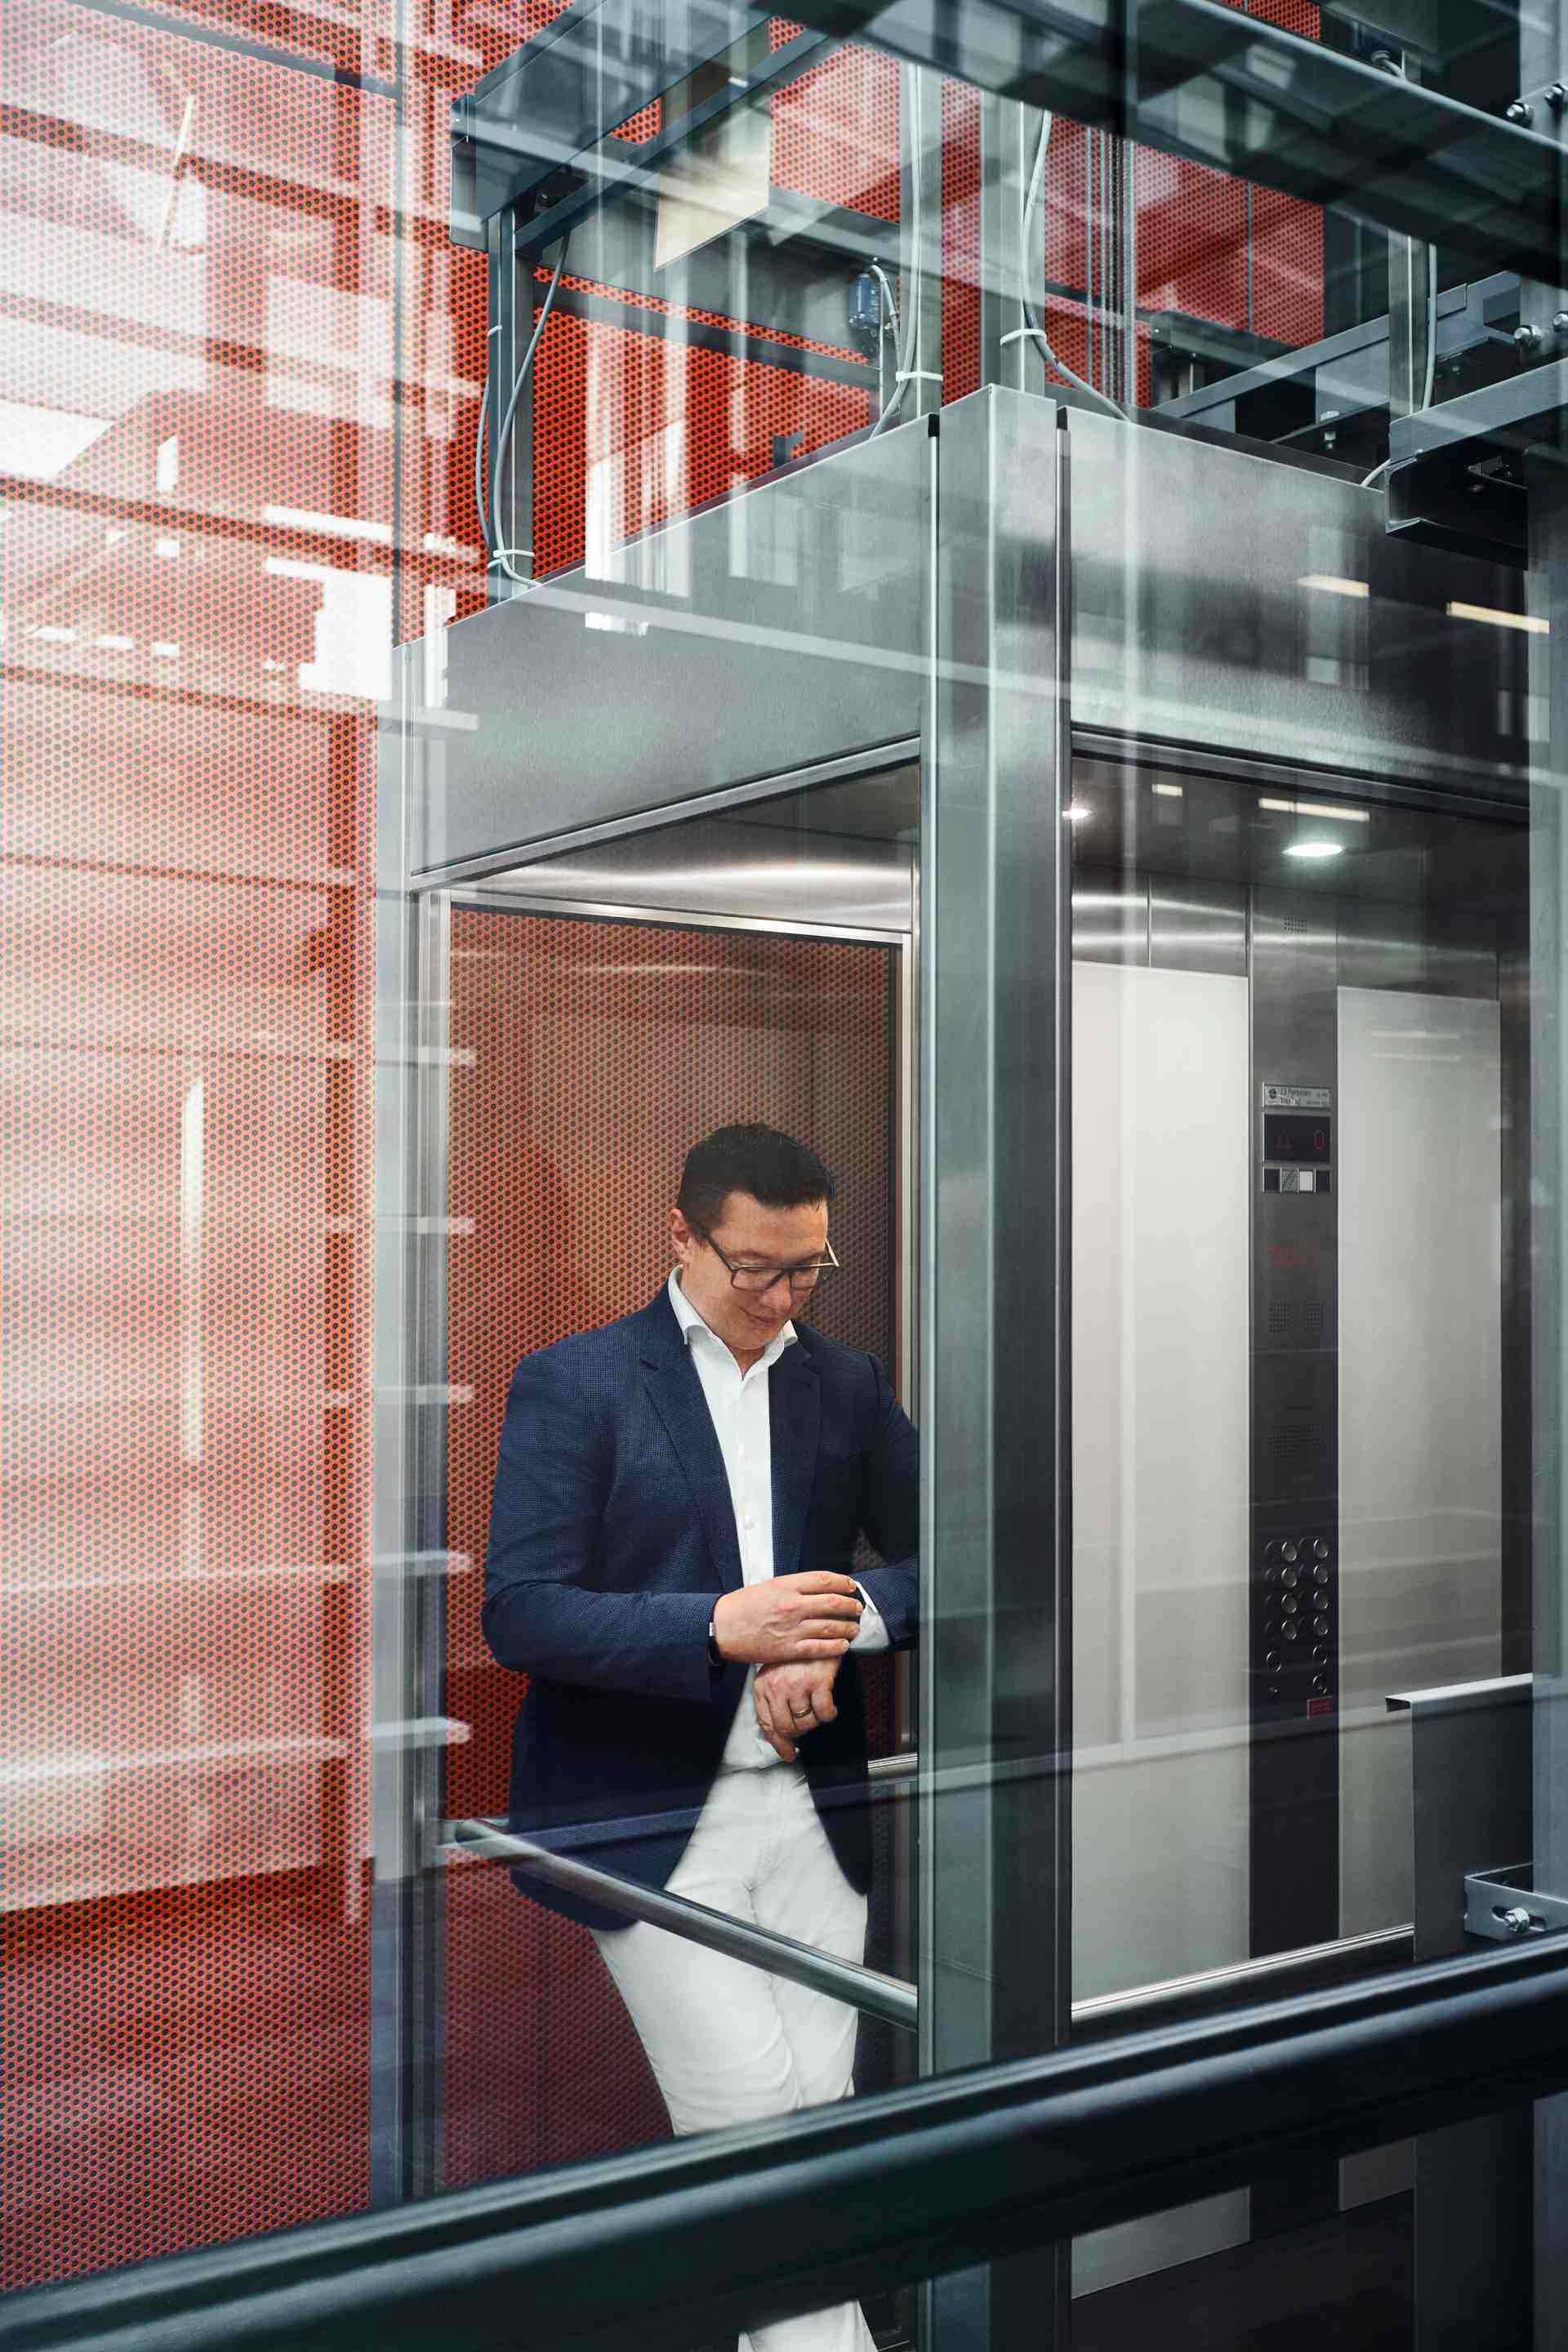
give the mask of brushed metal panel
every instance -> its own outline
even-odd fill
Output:
[[[588,850],[539,860],[492,877],[486,888],[519,897],[643,907],[660,913],[714,914],[743,919],[886,930],[906,936],[912,929],[913,856],[909,847],[897,843],[765,828],[715,817],[622,836]]]
[[[1155,877],[1150,887],[1150,961],[1155,968],[1246,977],[1248,966],[1248,893],[1244,887],[1211,883],[1190,884]]]
[[[1068,425],[1073,449],[1073,718],[1077,726],[1440,786],[1524,789],[1528,773],[1526,639],[1517,629],[1449,614],[1450,603],[1512,613],[1520,598],[1517,572],[1387,538],[1381,493],[1251,453],[1073,408]]]
[[[421,648],[423,698],[410,720],[418,741],[411,857],[419,874],[541,844],[562,834],[918,733],[925,689],[933,443],[922,423],[861,443],[612,552],[597,569],[568,573],[458,623]]]
[[[1143,881],[1127,882],[1080,873],[1074,876],[1072,886],[1072,955],[1075,961],[1144,967],[1149,962],[1149,885]]]

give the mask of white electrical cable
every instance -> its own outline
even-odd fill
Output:
[[[563,236],[557,262],[530,341],[514,382],[499,433],[494,436],[490,489],[489,557],[491,563],[500,565],[508,579],[517,584],[532,585],[531,578],[525,580],[512,567],[513,555],[533,556],[533,550],[502,545],[501,510],[508,447],[519,404],[528,381],[542,333],[554,303],[570,245],[570,230]]]
[[[901,89],[913,161],[909,281],[904,289],[901,306],[894,307],[894,316],[901,329],[901,343],[892,392],[871,427],[869,437],[875,437],[892,425],[903,402],[906,385],[920,373],[915,364],[921,297],[921,75],[919,68],[907,66],[903,68]],[[892,308],[892,291],[879,264],[872,267]]]
[[[1077,373],[1057,354],[1036,312],[1029,286],[1029,257],[1034,218],[1044,184],[1047,148],[1053,123],[1053,115],[1047,111],[1042,121],[1035,160],[1020,220],[1020,297],[1026,324],[1002,338],[1004,346],[1026,338],[1037,343],[1049,365],[1069,383],[1103,404],[1110,412],[1125,420],[1127,412],[1109,394]]]

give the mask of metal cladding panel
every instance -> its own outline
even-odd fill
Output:
[[[1387,538],[1381,494],[1340,477],[1146,425],[1134,428],[1077,406],[1072,409],[1073,722],[1164,742],[1277,759],[1335,772],[1370,772],[1453,791],[1522,795],[1529,761],[1525,639],[1516,629],[1449,613],[1450,603],[1508,614],[1517,601],[1517,573]],[[1052,423],[1044,405],[1031,434],[1043,457]]]
[[[423,740],[418,861],[426,871],[507,854],[585,826],[916,734],[921,721],[932,441],[917,423],[850,448],[604,555],[591,565],[458,624],[447,634],[445,698]]]
[[[447,1543],[473,1564],[448,1590],[447,1706],[471,1731],[448,1758],[447,1811],[462,1816],[506,1811],[511,1727],[524,1684],[489,1657],[479,1611],[496,1451],[510,1376],[521,1355],[647,1305],[668,1269],[668,1216],[689,1145],[722,1122],[756,1116],[800,1135],[820,1151],[840,1181],[833,1230],[843,1267],[812,1318],[827,1333],[892,1361],[891,950],[873,944],[457,906],[452,918],[449,1208],[447,1370],[458,1397],[448,1421]],[[640,2051],[586,1932],[550,1916],[513,1890],[504,1874],[457,1864],[447,1875],[447,2177],[470,2181],[663,2136],[664,2113]],[[866,1675],[874,1747],[888,1742],[889,1668]],[[499,2015],[519,2020],[519,2034],[496,2035]]]

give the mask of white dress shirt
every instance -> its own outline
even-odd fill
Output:
[[[744,1584],[752,1585],[774,1574],[769,1376],[772,1366],[798,1338],[792,1322],[787,1322],[761,1357],[742,1374],[734,1356],[682,1292],[677,1269],[669,1276],[668,1296],[696,1367],[721,1453],[733,1507]],[[748,1666],[745,1685],[723,1752],[720,1769],[759,1769],[783,1762],[763,1737],[757,1723],[752,1688],[756,1668]],[[863,1614],[849,1647],[863,1654],[887,1649],[889,1638],[884,1620],[862,1588]]]

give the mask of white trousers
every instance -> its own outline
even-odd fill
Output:
[[[852,2095],[857,2011],[828,1996],[782,1979],[644,1922],[595,1938],[639,2035],[678,2136],[763,2119]],[[686,1851],[668,1884],[670,1892],[856,1963],[864,1958],[868,1900],[849,1886],[826,1838],[803,1771],[783,1766],[720,1771]],[[872,2352],[873,2340],[858,2305],[853,2303],[753,2328],[740,2343],[755,2352]]]

